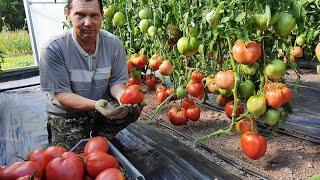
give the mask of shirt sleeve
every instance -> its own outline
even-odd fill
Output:
[[[41,88],[43,91],[55,93],[66,92],[72,92],[70,84],[70,77],[67,69],[65,63],[61,47],[59,45],[56,41],[53,41],[53,42],[43,48],[42,48],[41,52],[39,70],[40,68],[40,80]]]
[[[124,47],[118,38],[116,39],[115,52],[113,58],[112,66],[112,70],[109,85],[109,87],[112,87],[113,85],[127,83],[128,79],[127,61],[126,56],[125,48]]]

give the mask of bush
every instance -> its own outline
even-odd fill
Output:
[[[21,55],[32,54],[32,51],[30,39],[28,32],[23,30],[18,30],[14,31],[4,31],[0,32],[0,49],[8,56],[16,56]]]
[[[4,21],[1,19],[0,22],[0,32],[3,28],[4,24],[5,21],[7,27],[11,30],[21,29],[24,28],[25,24],[25,17],[26,19],[25,12],[23,2],[22,0],[0,0],[0,18],[4,18],[3,17],[5,18]]]

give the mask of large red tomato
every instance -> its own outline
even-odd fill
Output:
[[[85,171],[83,160],[76,154],[72,152],[66,152],[61,155],[61,156],[54,159],[49,162],[46,168],[46,180],[83,180]]]
[[[241,135],[241,143],[242,149],[246,156],[247,156],[252,159],[256,160],[260,158],[265,154],[267,147],[267,143],[263,136],[254,134],[252,131],[248,131]]]
[[[252,64],[257,61],[260,57],[262,52],[262,49],[259,44],[254,41],[250,41],[246,42],[242,41],[237,41],[233,47],[232,49],[232,53],[234,58],[238,63],[245,64],[247,65]]]
[[[40,179],[42,176],[42,172],[40,164],[36,162],[32,161],[25,161],[23,162],[16,162],[4,168],[1,174],[0,175],[0,179],[3,180],[16,180],[17,178],[25,176],[30,175],[33,173],[35,173],[34,177]]]
[[[138,89],[140,89],[139,85],[134,85],[127,87],[125,91],[120,98],[120,102],[123,104],[138,104],[142,102],[144,98],[144,97],[143,93]]]
[[[201,82],[202,82],[202,81],[204,77],[204,76],[201,72],[197,71],[193,71],[191,75],[191,79],[195,82],[199,82],[197,83]]]
[[[232,90],[233,89],[235,80],[234,73],[232,70],[229,70],[225,71],[221,71],[216,74],[215,79],[215,84],[220,88],[228,90]]]
[[[41,159],[41,166],[44,170],[45,169],[48,163],[53,159],[57,157],[58,157],[65,152],[67,152],[67,151],[64,147],[58,146],[51,146],[47,148],[44,153]]]
[[[144,68],[147,63],[147,59],[145,55],[143,54],[133,54],[130,58],[130,59],[132,62],[135,68],[136,67],[138,69]]]
[[[200,118],[200,109],[197,105],[193,105],[195,106],[190,107],[186,110],[186,114],[187,118],[193,121],[198,121]]]
[[[29,152],[28,159],[29,161],[33,161],[38,163],[41,164],[41,159],[45,151],[46,150],[40,149],[36,149],[38,150],[35,150],[30,153]]]
[[[266,96],[267,104],[272,107],[274,108],[278,108],[287,103],[291,101],[292,97],[292,93],[290,89],[284,84],[280,83],[271,83],[266,86]]]
[[[233,106],[233,102],[234,104],[233,100],[229,101],[225,104],[225,111],[226,115],[230,118],[232,118]],[[241,103],[236,104],[238,105],[237,108],[237,113],[236,117],[239,117],[242,113],[243,115],[244,110],[242,105],[241,104]]]
[[[191,96],[196,97],[197,97],[203,94],[204,92],[204,86],[202,82],[198,83],[200,82],[195,82],[191,80],[190,80],[188,84],[187,85],[187,91]]]
[[[173,107],[169,110],[167,114],[169,119],[172,124],[177,126],[186,124],[188,120],[186,116],[186,110],[183,108],[182,107],[180,111],[177,107],[173,106],[175,107]]]
[[[99,136],[95,137],[94,137],[89,140],[86,144],[84,148],[84,153],[87,154],[89,153],[98,151],[107,153],[109,149],[109,144],[107,140],[103,137]]]
[[[117,168],[119,167],[119,163],[117,159],[111,155],[101,152],[94,152],[88,154],[86,160],[86,165],[87,173],[93,178],[97,177],[99,173],[106,169],[111,168]]]
[[[154,54],[149,60],[149,65],[153,71],[155,71],[159,69],[159,67],[162,63],[164,61],[164,57],[159,54]]]
[[[125,180],[125,176],[123,174],[119,169],[115,168],[110,168],[105,170],[100,173],[99,174],[96,178],[95,180]]]

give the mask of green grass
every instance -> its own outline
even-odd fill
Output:
[[[14,31],[1,31],[0,34],[0,50],[2,50],[6,55],[6,57],[12,57],[24,55],[32,54],[32,51],[30,39],[28,32],[24,30],[18,30]]]
[[[29,55],[24,55],[12,57],[8,57],[4,58],[4,61],[1,65],[1,70],[5,70],[19,68],[23,67],[34,66],[35,64],[33,57],[33,55]]]

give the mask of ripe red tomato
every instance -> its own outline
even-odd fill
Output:
[[[242,134],[248,131],[252,131],[253,127],[252,123],[251,125],[251,120],[247,118],[248,119],[243,119],[238,122],[237,121],[236,128],[237,132],[241,134]]]
[[[29,161],[33,161],[38,163],[41,164],[41,159],[45,151],[46,150],[40,149],[36,149],[38,150],[35,150],[30,153],[29,152],[28,159]]]
[[[184,109],[188,109],[190,107],[195,106],[195,103],[193,99],[191,98],[186,97],[182,99],[182,104],[181,105]]]
[[[183,108],[182,107],[180,111],[177,107],[173,106],[175,107],[173,107],[168,111],[167,115],[169,119],[169,120],[172,124],[177,126],[186,124],[188,120],[186,116],[186,110]]]
[[[139,85],[143,82],[142,81],[140,78],[136,77],[132,77],[134,76],[130,77],[128,81],[127,86],[135,85]]]
[[[34,177],[40,179],[42,176],[42,172],[40,164],[36,162],[32,161],[25,161],[23,162],[16,162],[8,166],[3,169],[2,173],[0,173],[0,179],[3,180],[14,180],[20,177],[31,175],[33,173],[35,173]]]
[[[169,76],[173,71],[173,66],[171,62],[172,61],[166,60],[165,59],[159,67],[159,73],[165,76]]]
[[[287,103],[291,101],[292,97],[292,93],[290,89],[284,84],[280,83],[269,83],[266,87],[266,96],[267,104],[272,107],[274,108],[278,108]]]
[[[159,91],[157,94],[157,103],[160,104],[168,97],[168,93],[167,95],[166,90],[161,90],[163,91]]]
[[[106,169],[111,168],[117,168],[119,167],[119,163],[117,159],[111,155],[101,152],[98,151],[98,152],[89,153],[86,160],[86,165],[87,173],[88,173],[90,177],[95,178],[97,177],[99,173]]]
[[[220,88],[228,90],[232,90],[233,89],[235,80],[233,71],[232,70],[229,70],[225,71],[221,71],[216,74],[215,79],[215,84]]]
[[[193,105],[195,106],[190,107],[186,110],[186,114],[187,118],[193,121],[198,121],[200,118],[200,109],[197,105]]]
[[[161,84],[158,84],[156,87],[156,93],[157,93],[164,90],[165,92],[167,88]]]
[[[149,60],[149,65],[153,71],[155,71],[159,69],[159,67],[162,63],[164,61],[164,57],[159,54],[154,54]]]
[[[129,59],[127,62],[127,65],[128,73],[131,73],[133,68],[133,64],[132,60]]]
[[[187,85],[187,91],[191,96],[196,97],[201,96],[203,94],[204,90],[204,86],[202,82],[201,83],[195,82],[191,80],[190,80],[188,84]]]
[[[141,69],[144,68],[147,63],[147,59],[145,55],[143,54],[135,54],[131,56],[130,59],[132,62],[135,68],[136,67],[137,69]]]
[[[41,159],[41,166],[44,170],[45,169],[48,163],[53,159],[57,157],[58,157],[65,152],[67,152],[67,151],[64,147],[58,146],[51,146],[47,148],[44,153]]]
[[[115,168],[110,168],[105,170],[100,173],[99,174],[96,178],[95,180],[125,180],[125,176],[123,174],[119,169]]]
[[[146,78],[146,84],[148,88],[152,90],[155,89],[155,86],[157,82],[157,79],[154,75],[150,74],[152,75],[147,75]]]
[[[252,64],[257,61],[260,57],[262,52],[262,49],[259,44],[254,41],[250,41],[246,42],[242,41],[237,41],[234,45],[232,49],[232,53],[234,58],[238,63],[245,64],[247,65]]]
[[[241,143],[242,149],[246,156],[252,159],[256,160],[260,158],[265,154],[267,147],[267,143],[263,136],[254,134],[252,131],[248,131],[241,135]]]
[[[46,168],[46,180],[58,180],[62,179],[69,180],[83,180],[85,171],[83,160],[75,153],[71,152],[66,152],[61,155],[61,156],[54,159],[49,162]]]
[[[123,104],[138,104],[142,102],[144,98],[144,97],[143,93],[139,90],[140,86],[138,85],[134,85],[127,87],[125,91],[120,98],[120,102]]]
[[[232,118],[233,106],[233,101],[228,101],[225,106],[225,111],[226,115],[230,118]],[[243,115],[244,110],[242,105],[240,105],[242,104],[238,102],[237,113],[236,117],[239,117],[242,113]]]
[[[91,138],[86,144],[84,148],[84,153],[87,154],[92,152],[96,152],[98,151],[107,153],[109,149],[109,144],[107,140],[104,137],[98,136]]]
[[[195,82],[199,82],[198,83],[202,82],[202,81],[204,77],[204,76],[201,72],[195,71],[193,71],[191,75],[191,79]]]

